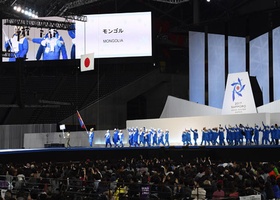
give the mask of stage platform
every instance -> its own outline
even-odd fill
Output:
[[[69,148],[61,147],[41,148],[31,149],[4,149],[0,150],[1,162],[18,162],[47,161],[59,162],[78,161],[89,159],[91,160],[104,159],[112,159],[110,160],[136,157],[143,156],[143,158],[167,158],[169,157],[174,160],[181,160],[179,159],[191,160],[196,158],[211,157],[212,160],[218,160],[223,162],[234,161],[262,161],[260,162],[279,161],[278,156],[280,152],[280,145],[254,145],[250,146],[184,146],[156,147],[119,147],[115,148],[93,147],[73,147]]]

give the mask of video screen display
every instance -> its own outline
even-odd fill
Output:
[[[71,31],[65,30],[59,30],[43,28],[18,26],[10,25],[5,24],[6,19],[3,19],[2,24],[2,45],[3,43],[2,51],[11,52],[11,58],[3,57],[1,61],[15,61],[16,58],[26,58],[27,61],[42,60],[50,60],[67,59],[71,59],[71,50],[73,45],[73,33],[71,36]],[[39,18],[39,20],[59,21],[60,22],[65,21],[65,18],[55,17],[48,17],[44,18]],[[75,36],[75,30],[74,32],[74,38]]]
[[[96,58],[128,57],[137,56],[152,56],[152,37],[151,12],[142,12],[140,13],[107,14],[93,15],[87,16],[87,22],[76,22],[76,43],[80,45],[76,45],[77,55],[81,55],[87,53],[94,53]]]
[[[73,22],[74,30],[44,29],[33,27],[28,28],[19,26],[14,26],[5,24],[5,18],[2,22],[2,51],[12,52],[12,56],[10,58],[6,57],[1,58],[3,62],[15,61],[16,58],[21,57],[26,58],[27,61],[42,60],[75,59],[79,59],[83,54],[94,53],[95,58],[107,58],[130,57],[152,56],[152,27],[151,12],[138,12],[134,13],[102,14],[94,15],[86,15],[87,19],[87,22],[77,21]],[[39,18],[43,20],[61,21],[65,21],[66,18],[56,17]]]

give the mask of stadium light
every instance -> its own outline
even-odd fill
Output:
[[[38,18],[38,12],[35,12],[37,11],[30,9],[32,8],[25,7],[25,8],[19,5],[14,5],[13,8],[16,12],[21,13],[28,17],[34,18]]]

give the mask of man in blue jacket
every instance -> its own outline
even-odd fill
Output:
[[[13,57],[11,57],[10,56],[9,61],[16,61],[16,59],[21,58],[26,59],[26,56],[28,52],[29,46],[29,44],[27,39],[25,36],[24,28],[16,26],[14,30],[15,30],[14,34],[13,35],[9,40],[7,36],[5,36],[5,47],[6,51],[11,51],[9,52],[13,53]]]
[[[37,52],[36,59],[38,60],[42,59],[41,58],[43,54],[43,60],[59,60],[60,58],[60,54],[62,54],[62,58],[65,59],[67,59],[67,54],[65,46],[65,43],[62,37],[56,30],[52,29],[50,29],[48,33],[42,38],[34,38],[31,40],[35,43],[36,43],[40,44],[39,48]]]

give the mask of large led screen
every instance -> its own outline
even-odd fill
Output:
[[[77,56],[88,53],[94,53],[96,58],[128,57],[148,56],[152,56],[152,46],[151,27],[152,29],[151,20],[151,12],[141,12],[139,13],[109,14],[91,15],[87,16],[87,22],[76,22],[76,44],[77,42],[76,50]]]
[[[70,59],[80,58],[82,54],[94,53],[95,58],[107,58],[130,57],[135,57],[152,56],[152,33],[151,12],[140,12],[136,13],[105,14],[91,15],[87,15],[87,22],[74,21],[75,31],[46,29],[42,29],[37,27],[30,27],[27,34],[27,27],[13,26],[5,24],[5,18],[2,23],[2,37],[3,51],[10,51],[14,53],[12,57],[8,58],[3,56],[2,61],[13,61],[18,57],[26,57],[26,61],[33,60],[47,60]],[[39,18],[43,20],[65,21],[65,18],[55,17],[50,17],[46,18]],[[14,35],[20,31],[21,35]]]
[[[71,51],[74,45],[75,30],[73,36],[73,31],[63,30],[50,29],[33,27],[29,27],[9,25],[5,25],[6,19],[2,20],[2,51],[10,52],[12,53],[10,58],[6,57],[2,57],[2,61],[15,61],[16,58],[23,58],[25,57],[27,61],[34,60],[47,60],[70,59],[74,59],[76,55],[71,55]],[[38,20],[59,21],[57,22],[65,21],[65,18],[55,17],[50,17],[46,18],[41,18]]]

